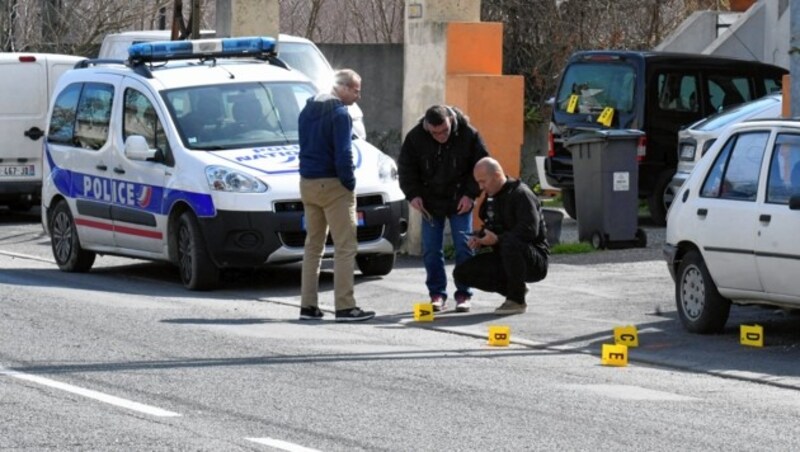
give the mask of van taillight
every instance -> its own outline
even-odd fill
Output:
[[[19,59],[20,62],[25,63],[36,62],[36,57],[34,56],[20,56]]]
[[[645,157],[646,153],[647,139],[646,135],[641,135],[643,136],[639,137],[637,148],[637,159],[640,163]]]
[[[551,130],[548,134],[548,157],[554,157],[555,155],[554,136]]]

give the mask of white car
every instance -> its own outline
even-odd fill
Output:
[[[778,93],[768,95],[758,99],[727,109],[696,122],[678,132],[678,163],[676,172],[670,183],[670,193],[674,196],[688,177],[697,162],[705,154],[720,135],[733,125],[746,120],[768,118],[780,118],[782,111],[782,95]],[[673,199],[669,199],[670,204]]]
[[[47,127],[42,205],[45,227],[50,233],[54,257],[61,271],[82,272],[90,270],[98,253],[172,262],[178,266],[183,284],[190,290],[214,288],[221,269],[258,267],[267,264],[302,260],[305,234],[298,170],[298,116],[307,99],[319,92],[304,74],[291,69],[275,56],[275,41],[270,38],[233,38],[214,40],[151,42],[132,45],[128,61],[87,60],[60,78]],[[398,182],[395,161],[362,139],[353,138],[358,224],[358,268],[366,275],[386,275],[392,269],[407,228],[408,208]],[[329,242],[324,255],[331,256],[335,248]]]
[[[721,331],[727,321],[731,303],[771,305],[794,309],[800,308],[800,241],[796,238],[800,227],[800,120],[760,120],[745,122],[734,126],[721,136],[700,161],[679,192],[668,214],[664,255],[675,283],[677,311],[684,326],[691,332],[708,333]]]

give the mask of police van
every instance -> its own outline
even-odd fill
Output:
[[[184,286],[192,290],[214,289],[222,269],[256,267],[302,260],[305,235],[298,169],[298,116],[307,99],[318,92],[313,82],[275,57],[274,38],[259,37],[139,43],[130,47],[127,61],[85,60],[61,77],[50,113],[45,145],[45,174],[42,193],[43,221],[51,236],[53,254],[61,271],[89,272],[98,253],[176,263]],[[362,139],[353,138],[353,155],[356,172],[358,267],[364,275],[386,275],[393,269],[396,253],[407,231],[408,208],[398,184],[395,161]],[[333,255],[333,244],[329,240],[324,254]]]
[[[26,211],[38,203],[42,184],[42,145],[49,104],[58,79],[62,74],[73,67],[82,57],[68,55],[37,53],[0,53],[0,135],[2,142],[0,146],[0,205],[7,205],[11,210]]]

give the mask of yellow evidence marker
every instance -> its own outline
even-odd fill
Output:
[[[510,343],[510,327],[506,326],[491,326],[490,324],[489,328],[488,341],[489,345],[494,346],[508,346]]]
[[[578,94],[573,94],[569,97],[568,101],[566,111],[571,114],[575,113],[576,108],[578,104],[579,98]]]
[[[602,111],[598,117],[597,122],[607,127],[611,126],[614,113],[614,109],[611,107],[605,107]]]
[[[628,347],[638,347],[639,344],[638,339],[638,332],[636,327],[632,325],[627,326],[615,327],[613,331],[614,331],[614,336],[615,344],[620,345],[625,345]]]
[[[740,344],[743,345],[757,347],[763,347],[764,341],[763,327],[756,324],[754,325],[740,325]]]
[[[434,321],[434,314],[433,307],[431,303],[415,303],[414,306],[414,320],[420,322],[430,322]]]
[[[626,345],[608,344],[603,344],[602,348],[601,365],[621,367],[627,366],[628,362],[628,348]]]

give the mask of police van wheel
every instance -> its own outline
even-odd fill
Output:
[[[388,274],[392,271],[395,261],[395,253],[390,254],[357,255],[356,261],[361,272],[364,276],[383,276]]]
[[[62,200],[55,205],[50,221],[51,243],[54,258],[58,266],[62,271],[69,272],[86,272],[90,270],[96,258],[96,254],[82,249],[73,217],[66,202]]]
[[[209,257],[198,223],[194,215],[189,212],[185,212],[180,216],[176,233],[178,266],[181,279],[185,287],[190,290],[209,290],[215,288],[219,280],[219,270]]]

